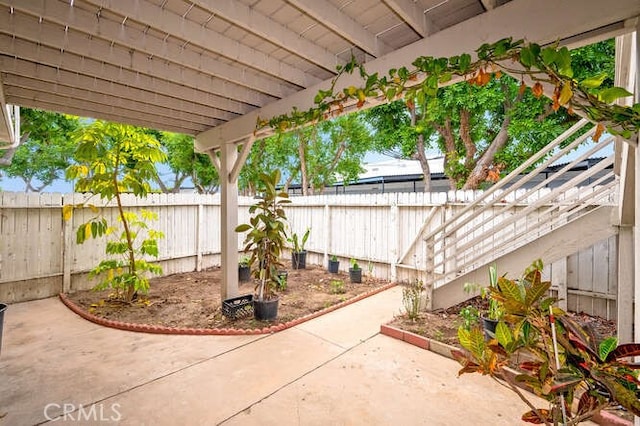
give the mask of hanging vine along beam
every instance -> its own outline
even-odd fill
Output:
[[[504,38],[492,44],[484,44],[476,50],[474,57],[467,53],[450,57],[421,56],[412,61],[412,68],[389,69],[388,75],[382,76],[377,73],[368,74],[364,67],[353,59],[344,66],[338,66],[338,74],[332,81],[329,89],[318,91],[314,99],[314,107],[304,111],[294,109],[289,113],[266,119],[257,118],[256,134],[267,127],[281,132],[343,114],[345,109],[355,104],[357,108],[362,108],[369,99],[392,101],[404,97],[410,105],[414,102],[424,105],[428,99],[436,96],[441,85],[450,83],[453,78],[461,78],[472,84],[482,86],[488,83],[493,76],[505,72],[521,80],[521,90],[526,90],[529,81],[534,95],[543,96],[544,84],[553,86],[552,98],[554,111],[565,106],[570,112],[581,111],[590,119],[599,123],[600,129],[597,136],[606,128],[611,133],[632,140],[636,139],[640,125],[640,104],[625,106],[614,104],[616,100],[633,95],[621,87],[601,88],[606,74],[595,75],[579,81],[574,79],[569,50],[556,44],[544,47],[534,43]],[[357,86],[352,85],[336,91],[339,80],[345,75],[355,73],[361,77],[362,84]]]

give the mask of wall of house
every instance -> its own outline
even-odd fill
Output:
[[[443,222],[480,193],[471,191],[456,192],[335,195],[293,198],[287,212],[291,230],[302,235],[308,226],[312,230],[307,245],[308,263],[325,265],[329,255],[337,255],[341,261],[340,268],[345,271],[352,257],[359,262],[365,273],[381,278],[404,281],[422,278],[428,254],[422,235]],[[110,223],[117,223],[117,211],[114,205],[102,205],[99,200],[80,194],[29,194],[0,192],[0,301],[9,303],[53,296],[59,293],[91,288],[95,283],[88,279],[87,272],[104,258],[105,239],[91,239],[80,245],[76,244],[75,236],[78,226],[96,215],[87,205],[94,202]],[[165,274],[194,271],[220,264],[219,196],[190,194],[154,194],[144,199],[124,196],[125,205],[134,210],[145,209],[158,213],[159,220],[148,225],[165,233],[165,238],[159,241],[160,261]],[[569,308],[615,319],[617,282],[616,236],[548,266],[546,273],[558,280],[565,279],[568,289],[567,301]],[[247,221],[252,198],[240,196],[238,224]],[[73,217],[68,221],[63,220],[62,209],[64,205],[75,205]],[[457,234],[473,236],[475,225],[472,221]],[[237,247],[241,250],[243,237],[239,234]],[[530,221],[537,220],[533,211]],[[483,215],[491,215],[493,211],[485,211]]]

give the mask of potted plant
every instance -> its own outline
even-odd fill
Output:
[[[459,341],[464,350],[452,353],[463,366],[459,373],[480,373],[505,382],[529,407],[529,411],[523,414],[522,420],[530,423],[552,425],[562,424],[575,425],[590,418],[604,408],[620,405],[635,415],[640,415],[640,383],[637,366],[623,359],[640,355],[640,343],[618,345],[615,336],[600,340],[592,331],[581,326],[554,304],[556,299],[547,295],[552,283],[541,280],[542,262],[537,260],[525,272],[520,280],[512,280],[502,277],[498,280],[498,285],[491,288],[491,296],[502,303],[504,313],[497,325],[495,335],[490,341],[486,341],[482,329],[478,326],[467,329],[460,327],[458,331]],[[520,386],[526,387],[548,402],[545,408],[536,407]]]
[[[263,187],[264,193],[261,199],[249,208],[249,212],[253,215],[250,219],[249,224],[241,224],[236,228],[236,232],[247,232],[244,251],[251,252],[250,264],[257,264],[258,268],[253,271],[254,276],[258,281],[256,288],[257,293],[253,300],[255,318],[259,320],[272,320],[276,318],[279,299],[275,290],[278,284],[278,272],[283,266],[279,259],[286,243],[286,217],[283,205],[290,202],[287,192],[280,192],[275,188],[280,179],[280,172],[276,169],[272,174],[260,173],[259,178]]]
[[[240,257],[238,266],[239,282],[245,282],[250,280],[250,268],[251,260],[250,256],[244,255]]]
[[[350,261],[349,275],[352,283],[361,283],[362,281],[362,270],[357,262],[355,258],[351,258]]]
[[[299,236],[295,233],[287,240],[293,244],[292,255],[292,265],[293,269],[306,269],[306,252],[304,247],[309,237],[310,232],[310,228],[307,229],[300,240]]]
[[[339,270],[339,262],[336,255],[331,255],[328,262],[328,271],[331,273],[337,274]]]
[[[464,287],[464,291],[468,293],[474,292],[480,289],[480,294],[483,299],[487,300],[488,308],[486,311],[480,312],[479,318],[482,324],[487,340],[494,337],[497,324],[504,314],[504,308],[501,301],[494,298],[492,295],[497,288],[499,282],[496,264],[489,266],[489,284],[487,287],[483,287],[478,284],[472,283],[465,283]]]

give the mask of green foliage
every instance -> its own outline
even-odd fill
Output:
[[[255,184],[260,181],[258,175],[261,170],[268,173],[279,168],[287,179],[286,184],[295,181],[308,185],[302,190],[307,194],[319,193],[327,186],[334,184],[339,179],[348,182],[356,181],[361,170],[361,162],[371,145],[370,132],[358,113],[325,121],[317,125],[279,134],[256,142],[239,177],[239,188],[255,193]]]
[[[333,262],[337,262],[338,260],[338,259],[336,255],[332,255],[331,254],[330,259]]]
[[[351,258],[350,261],[351,269],[354,270],[359,270],[360,268],[360,267],[356,259],[355,258]]]
[[[195,152],[194,147],[194,137],[187,135],[168,132],[161,132],[159,140],[166,155],[166,159],[164,164],[168,165],[174,176],[170,186],[165,179],[156,178],[156,182],[160,187],[163,192],[178,192],[181,186],[187,178],[191,179],[198,193],[213,193],[217,191],[219,183],[219,177],[216,168],[212,165],[209,157],[205,154]]]
[[[275,278],[276,282],[276,289],[279,291],[285,291],[287,288],[288,278],[288,274],[284,271],[279,271]]]
[[[251,265],[251,257],[246,255],[242,255],[241,257],[240,255],[239,262],[238,260],[240,266],[247,267]]]
[[[422,138],[426,148],[445,145],[447,157],[447,173],[458,187],[475,188],[489,176],[494,181],[504,169],[510,170],[520,156],[527,156],[539,149],[539,145],[528,147],[529,142],[546,143],[574,120],[571,112],[580,110],[593,120],[608,126],[608,132],[630,138],[640,129],[640,104],[628,108],[610,103],[629,94],[625,90],[608,86],[606,82],[611,75],[611,66],[595,64],[584,68],[593,73],[581,71],[580,67],[592,63],[612,62],[608,42],[578,55],[559,45],[542,47],[537,44],[506,38],[491,44],[484,44],[476,50],[477,59],[473,61],[469,53],[447,58],[417,57],[410,68],[390,69],[387,75],[367,73],[364,66],[353,61],[340,68],[329,89],[320,90],[314,99],[315,105],[307,111],[296,110],[270,119],[258,118],[257,129],[268,126],[280,133],[341,114],[347,106],[363,107],[369,98],[385,96],[389,102],[404,97],[408,111],[416,111],[420,118],[413,129],[394,127],[392,118],[380,123],[382,135],[376,143],[386,145],[385,136],[394,135],[399,144],[392,146],[406,156],[413,156],[417,153],[406,145]],[[341,76],[356,72],[361,76],[361,85],[336,89]],[[463,77],[468,84],[443,89],[439,86],[451,80],[453,76]],[[543,83],[554,89],[551,102],[541,98],[544,91]],[[399,103],[392,112],[399,119],[398,123],[407,122],[407,117],[398,112]],[[519,142],[519,146],[503,151],[509,140]],[[490,87],[488,93],[480,96],[476,93],[481,88]],[[504,76],[504,71],[519,77],[519,81]],[[503,127],[509,130],[507,140],[505,135]],[[526,89],[525,82],[532,86],[530,91]],[[466,95],[471,103],[461,100]],[[536,120],[545,124],[536,126]],[[540,135],[547,136],[540,142]],[[512,128],[510,121],[517,122]]]
[[[346,290],[345,285],[343,280],[333,279],[330,282],[331,293],[334,294],[342,294],[346,293]]]
[[[414,320],[418,319],[419,315],[421,299],[425,289],[422,281],[417,279],[403,287],[402,291],[403,297],[403,305],[409,319]]]
[[[283,267],[280,257],[287,241],[286,230],[286,215],[283,207],[286,203],[290,203],[287,193],[278,191],[276,187],[280,179],[280,173],[278,169],[270,174],[263,173],[259,175],[263,191],[262,198],[249,208],[249,212],[253,215],[248,224],[241,224],[236,228],[236,232],[247,232],[244,242],[245,243],[244,252],[252,252],[250,263],[259,265],[257,269],[253,271],[255,278],[259,279],[258,290],[258,300],[274,298],[277,285],[278,269]]]
[[[488,310],[486,314],[487,318],[497,321],[501,319],[504,313],[504,307],[500,301],[492,297],[493,291],[498,288],[499,283],[506,281],[503,277],[498,278],[497,269],[496,264],[489,266],[489,285],[486,287],[476,283],[465,283],[463,289],[466,293],[471,294],[479,291],[481,297],[488,300]],[[507,285],[510,283],[505,283],[502,285]]]
[[[469,305],[461,309],[459,315],[462,321],[461,327],[468,331],[475,327],[479,324],[480,316],[478,309],[471,305]]]
[[[162,274],[162,268],[143,259],[147,256],[157,258],[159,254],[157,240],[164,237],[163,233],[148,228],[147,221],[157,220],[157,214],[146,210],[141,210],[140,217],[136,213],[127,212],[125,216],[129,227],[129,236],[132,238],[135,268],[131,268],[130,259],[130,242],[125,231],[116,236],[117,240],[107,241],[106,254],[115,258],[104,260],[89,272],[90,277],[102,277],[102,281],[93,288],[96,290],[103,290],[109,288],[115,290],[115,298],[131,301],[129,294],[137,292],[147,293],[149,288],[149,281],[145,274]],[[117,234],[117,230],[113,228],[108,228],[105,234],[110,235]],[[100,236],[93,233],[94,236]]]
[[[155,163],[166,160],[157,140],[147,132],[132,126],[96,121],[87,127],[78,131],[75,135],[77,146],[75,153],[76,164],[70,166],[67,170],[67,178],[76,180],[76,191],[96,194],[106,201],[116,200],[118,211],[118,219],[122,227],[122,231],[115,240],[107,242],[106,251],[107,256],[117,256],[103,261],[91,271],[90,276],[107,275],[95,289],[113,288],[116,292],[116,297],[130,303],[136,294],[148,290],[147,273],[162,274],[161,268],[144,260],[145,256],[159,257],[157,239],[163,238],[162,233],[149,229],[145,222],[157,219],[157,214],[142,209],[139,216],[135,213],[124,210],[121,198],[121,193],[130,192],[141,198],[150,192],[150,181],[157,178]],[[96,216],[84,224],[79,226],[76,236],[77,242],[81,244],[91,237],[95,238],[116,233],[116,228],[108,227],[105,219],[99,216],[99,210],[89,205]],[[85,207],[81,206],[64,206],[63,215],[68,220],[71,216],[73,207]],[[139,237],[144,239],[137,243]]]
[[[542,263],[536,260],[524,273],[519,280],[511,280],[501,276],[497,281],[497,286],[491,288],[491,296],[502,303],[505,314],[496,327],[495,338],[486,341],[479,326],[469,329],[460,326],[458,332],[459,340],[465,352],[455,352],[455,356],[463,366],[459,374],[476,372],[494,377],[502,376],[510,388],[526,402],[530,410],[521,416],[524,421],[533,423],[556,424],[562,420],[562,405],[568,409],[566,425],[573,425],[590,418],[598,411],[609,406],[621,405],[635,415],[640,414],[640,397],[638,374],[624,358],[640,355],[640,344],[617,345],[616,338],[608,338],[601,342],[589,331],[575,322],[560,309],[552,306],[555,299],[547,296],[551,283],[541,279]],[[517,386],[518,382],[525,384],[538,396],[548,401],[552,409],[537,408]],[[528,354],[519,366],[519,374],[513,379],[501,374],[501,369],[515,359],[518,354]],[[574,411],[570,409],[574,397],[579,398],[579,403]]]
[[[305,251],[305,245],[309,237],[310,233],[310,228],[307,228],[301,239],[298,237],[297,233],[293,233],[291,237],[286,239],[293,244],[293,252],[300,253]]]
[[[62,178],[64,170],[70,164],[70,160],[74,151],[75,145],[71,135],[80,125],[78,118],[73,116],[43,111],[37,109],[21,108],[21,132],[28,138],[16,149],[10,165],[2,167],[7,176],[19,178],[25,183],[26,191],[32,191],[39,192],[51,184],[54,180]]]

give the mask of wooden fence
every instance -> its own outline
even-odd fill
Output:
[[[307,246],[309,263],[325,265],[329,254],[338,256],[343,270],[347,270],[349,258],[357,259],[366,274],[382,278],[403,281],[421,278],[428,255],[428,248],[418,236],[441,224],[480,193],[471,191],[457,192],[336,195],[308,197],[292,197],[292,203],[287,209],[291,231],[301,234],[309,227],[311,231]],[[75,243],[75,233],[78,225],[95,215],[89,208],[76,209],[71,221],[65,222],[62,216],[62,206],[90,202],[101,206],[101,211],[110,223],[116,223],[117,215],[114,205],[105,205],[82,194],[29,194],[0,192],[0,301],[14,302],[52,296],[60,292],[89,288],[94,284],[87,279],[87,272],[103,258],[105,239],[90,240],[81,245]],[[166,274],[198,270],[220,264],[219,195],[154,194],[144,199],[128,196],[123,200],[130,209],[147,209],[159,214],[159,220],[149,226],[165,233],[165,238],[159,242],[161,264]],[[615,319],[617,282],[616,237],[612,237],[549,267],[546,271],[556,281],[564,281],[568,289],[568,307]],[[254,201],[247,197],[239,197],[239,224],[248,220],[248,206]],[[535,209],[527,220],[535,221]],[[242,236],[238,235],[238,248],[242,247]],[[473,222],[468,231],[473,234]]]

